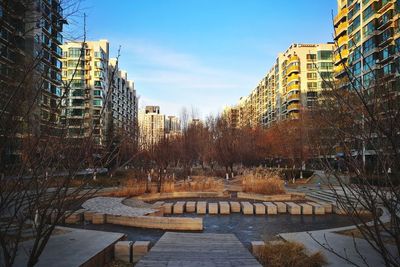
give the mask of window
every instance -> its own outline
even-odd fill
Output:
[[[381,69],[383,70],[383,75],[385,76],[393,73],[393,68],[392,63],[391,63],[384,65],[385,66]]]
[[[392,49],[393,51],[392,47],[388,47],[384,48],[381,52],[381,59],[384,60],[388,59],[392,54]]]
[[[375,25],[375,21],[372,21],[365,26],[364,27],[363,31],[364,35],[364,38],[366,38],[371,35],[372,35],[376,28]]]
[[[374,68],[376,63],[376,58],[375,54],[373,54],[369,56],[364,59],[364,71],[368,71]]]
[[[93,101],[93,105],[96,106],[100,106],[101,108],[102,104],[102,100],[100,99],[96,99],[94,100]]]
[[[360,25],[360,16],[358,16],[353,20],[352,24],[349,25],[348,30],[348,34],[350,34],[357,29]]]
[[[380,39],[381,43],[383,43],[392,38],[393,34],[391,28],[390,28],[386,30],[381,34],[381,38]]]
[[[314,63],[307,63],[307,70],[316,70],[316,64]]]
[[[317,89],[317,82],[307,82],[307,86],[309,90]]]
[[[365,21],[370,18],[370,17],[376,13],[375,9],[375,5],[373,4],[372,4],[366,8],[363,13],[363,20]]]
[[[307,72],[307,79],[313,80],[317,79],[317,73],[313,72],[309,72],[308,74]]]
[[[319,60],[332,60],[333,52],[331,51],[320,51],[319,50],[318,55]]]
[[[326,80],[331,79],[333,75],[332,72],[320,72],[320,75],[321,79]]]
[[[306,56],[308,61],[315,61],[317,57],[316,54],[307,54]]]
[[[102,82],[97,80],[95,82],[94,80],[94,85],[98,87],[102,87]]]
[[[360,4],[358,3],[356,3],[353,8],[353,9],[350,10],[348,14],[348,20],[351,20],[356,13],[357,15],[357,13],[360,9]]]
[[[69,57],[78,57],[76,58],[80,57],[81,54],[83,57],[83,52],[81,48],[69,48]]]
[[[368,53],[370,51],[375,48],[375,42],[374,38],[370,38],[370,39],[365,42],[364,42],[363,46],[364,52],[364,54]]]
[[[333,63],[331,62],[322,62],[319,64],[319,68],[321,71],[328,70],[332,70],[333,68]]]
[[[361,62],[357,62],[354,66],[353,64],[352,70],[352,74],[355,76],[357,76],[361,74]]]
[[[372,71],[371,71],[367,73],[363,76],[363,84],[365,88],[369,88],[372,84],[375,78],[375,73]]]
[[[100,90],[94,90],[94,96],[102,96],[102,91]]]

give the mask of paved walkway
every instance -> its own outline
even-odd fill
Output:
[[[366,240],[344,235],[336,232],[355,229],[357,226],[349,226],[347,227],[336,228],[316,231],[304,232],[286,233],[278,234],[284,239],[288,241],[293,241],[301,243],[305,245],[309,252],[314,252],[321,251],[326,257],[328,262],[328,266],[333,267],[340,267],[355,266],[341,257],[349,259],[358,265],[356,266],[385,266],[380,256]],[[397,252],[397,247],[391,245],[387,245],[388,250],[391,251],[391,255],[398,255],[398,262],[400,262],[400,257]],[[384,212],[380,219],[383,223],[390,221],[390,215],[384,210]],[[335,253],[329,252],[333,249]],[[324,249],[324,247],[331,248],[329,249]],[[336,253],[340,255],[340,256],[334,254]]]
[[[157,210],[149,208],[151,205],[149,207],[145,207],[145,203],[143,201],[137,200],[137,207],[128,206],[123,204],[122,202],[125,198],[107,197],[97,197],[90,199],[83,203],[82,206],[84,209],[96,212],[114,215],[129,216],[143,216],[147,215],[151,213],[157,212]]]
[[[37,265],[34,266],[43,267],[55,266],[60,267],[73,267],[80,266],[122,238],[125,234],[119,233],[104,232],[98,231],[77,229],[62,227],[57,227],[58,231],[62,231],[63,233],[51,236],[43,252]],[[14,265],[15,266],[26,266],[27,258],[25,251],[28,251],[32,246],[33,241],[27,241],[22,243]]]
[[[211,267],[218,266],[262,267],[251,254],[233,234],[219,234],[189,233],[180,233],[166,232],[150,251],[136,266],[139,267],[150,267],[155,266],[159,267],[163,266],[168,267],[195,267],[204,266]]]

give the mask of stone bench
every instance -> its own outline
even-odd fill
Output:
[[[255,203],[254,206],[256,216],[257,215],[265,215],[266,213],[266,208],[263,204],[259,203]]]
[[[318,202],[318,204],[322,205],[324,207],[325,211],[325,213],[333,213],[333,204],[328,202]]]
[[[236,213],[242,212],[241,211],[241,207],[239,202],[230,202],[230,206],[231,212]]]
[[[208,213],[211,214],[218,214],[218,203],[208,203]]]
[[[127,263],[131,263],[132,261],[132,248],[133,242],[131,241],[119,241],[115,243],[114,248],[114,258],[123,262]]]
[[[268,215],[276,215],[278,213],[278,209],[276,205],[274,203],[270,202],[263,202],[264,206],[265,205],[267,212]]]
[[[150,242],[148,241],[136,241],[132,246],[132,262],[135,263],[139,261],[142,257],[148,253],[150,246]]]
[[[106,221],[106,215],[103,213],[94,213],[92,216],[92,223],[95,224],[104,224]]]
[[[287,206],[288,213],[289,213],[293,215],[301,215],[301,208],[298,204],[291,202],[286,202]]]
[[[277,207],[278,214],[279,213],[286,213],[287,211],[287,207],[286,203],[282,202],[273,202]]]
[[[186,212],[188,213],[192,213],[196,211],[196,202],[192,201],[188,201],[190,202],[186,202]]]
[[[96,212],[90,211],[85,211],[83,217],[84,215],[84,221],[87,221],[92,222],[93,214]]]
[[[74,224],[79,223],[81,222],[83,218],[83,214],[85,210],[83,209],[72,212],[73,213],[68,216],[65,217],[65,223],[68,224]]]
[[[176,214],[182,214],[184,211],[185,202],[177,201],[179,202],[176,202],[173,206],[173,213]]]
[[[163,210],[165,214],[172,214],[173,204],[174,203],[165,203],[163,206]]]
[[[241,206],[243,214],[248,215],[253,215],[254,213],[253,205],[249,202],[241,202]]]
[[[304,203],[300,203],[302,204],[299,204],[301,208],[302,214],[305,215],[312,215],[313,213],[313,207],[311,205]]]
[[[219,202],[220,215],[221,214],[230,214],[230,206],[228,202],[222,201],[223,202]]]
[[[307,204],[311,205],[313,209],[313,213],[317,215],[324,215],[325,213],[325,209],[322,205],[312,202],[307,202]]]
[[[207,212],[207,202],[201,201],[202,202],[197,202],[197,214],[206,214]]]

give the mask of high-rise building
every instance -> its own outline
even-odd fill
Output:
[[[63,122],[68,131],[68,138],[74,138],[93,137],[95,144],[104,147],[106,143],[107,116],[109,110],[106,104],[108,95],[110,88],[108,79],[109,49],[109,44],[107,40],[99,40],[101,41],[75,42],[67,42],[62,46],[63,52],[63,62],[62,77],[66,86],[63,88],[66,98],[63,102]]]
[[[181,133],[181,123],[178,117],[174,116],[167,116],[165,120],[165,133],[166,137],[171,138],[179,136]]]
[[[161,114],[159,106],[146,106],[144,110],[139,111],[139,142],[141,147],[146,149],[151,148],[156,145],[164,138],[165,134],[165,115]]]
[[[15,123],[22,122],[17,134],[21,137],[27,134],[42,138],[49,136],[59,136],[59,124],[61,88],[61,57],[62,31],[65,21],[62,16],[62,9],[59,0],[50,0],[44,1],[34,0],[30,1],[14,0],[2,0],[0,4],[0,49],[1,53],[0,60],[0,108],[3,112],[1,120],[3,131],[8,128],[7,123]],[[7,148],[8,157],[18,159],[18,144],[8,144],[15,147]],[[5,132],[1,131],[0,135],[7,136]]]
[[[270,69],[266,75],[258,84],[247,97],[241,98],[236,108],[238,109],[238,125],[241,127],[247,126],[254,127],[258,125],[269,127],[273,122],[289,118],[294,119],[299,118],[302,111],[313,107],[318,99],[321,90],[330,86],[333,76],[333,55],[334,43],[327,43],[325,44],[293,44],[283,53],[279,54],[274,65]]]
[[[400,33],[400,24],[399,20],[400,8],[400,0],[380,0],[376,1],[366,0],[338,0],[338,13],[334,20],[336,49],[335,58],[335,76],[338,81],[339,87],[351,89],[369,88],[376,81],[382,78],[395,80],[399,75]]]
[[[126,71],[118,69],[117,63],[117,59],[110,59],[109,69],[110,77],[114,79],[111,85],[111,96],[108,100],[109,104],[108,108],[109,112],[109,129],[116,131],[123,131],[123,134],[127,134],[136,139],[138,132],[138,100],[134,86],[134,81],[128,80],[128,76]]]

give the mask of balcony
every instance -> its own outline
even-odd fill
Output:
[[[349,39],[347,35],[343,35],[345,36],[341,36],[338,40],[337,42],[338,46],[339,47],[340,47],[348,43]]]
[[[293,90],[300,90],[300,84],[293,84],[287,87],[287,92],[289,92]]]
[[[335,26],[339,24],[339,22],[340,22],[344,19],[346,18],[348,12],[348,8],[343,8],[337,15],[334,20],[334,24]]]
[[[340,52],[335,55],[335,64],[337,65],[348,58],[349,54],[349,52],[346,48],[346,50],[344,50]]]
[[[300,79],[298,74],[294,74],[292,75],[287,78],[287,83],[289,83],[293,81],[299,80]]]
[[[341,22],[337,28],[335,28],[335,37],[337,38],[347,31],[348,26],[348,22],[342,22],[342,24]]]
[[[340,64],[334,67],[334,73],[337,75],[341,73],[345,70],[344,64]]]
[[[299,61],[299,57],[296,55],[294,55],[290,57],[288,61],[288,65],[293,62],[298,62]]]
[[[287,102],[296,101],[294,100],[299,101],[300,99],[300,94],[298,93],[294,93],[296,94],[293,94],[287,97]]]
[[[288,104],[287,111],[289,112],[291,111],[300,110],[300,104],[298,103],[293,103],[289,105]]]
[[[298,73],[300,70],[300,66],[296,65],[293,65],[287,69],[287,74],[290,75],[292,73]]]

